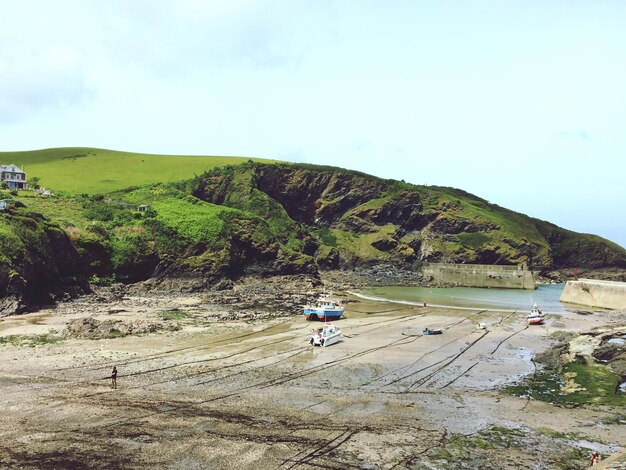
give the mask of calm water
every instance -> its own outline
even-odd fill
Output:
[[[429,288],[407,287],[387,287],[363,289],[353,294],[366,298],[377,300],[382,300],[421,305],[425,302],[429,305],[450,307],[491,309],[501,311],[529,311],[535,302],[543,312],[561,312],[565,310],[572,311],[577,307],[559,303],[559,299],[565,284],[547,284],[539,286],[535,291],[512,289],[458,288]]]

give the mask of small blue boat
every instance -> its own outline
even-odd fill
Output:
[[[304,307],[304,315],[305,319],[310,320],[330,321],[338,319],[343,315],[345,309],[340,302],[333,300],[325,296],[321,296],[314,305],[308,305]]]

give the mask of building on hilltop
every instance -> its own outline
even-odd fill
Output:
[[[0,165],[0,184],[7,187],[9,189],[27,189],[28,185],[26,181],[26,173],[14,164],[8,165]]]

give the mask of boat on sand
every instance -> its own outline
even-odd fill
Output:
[[[543,324],[545,318],[543,312],[538,308],[537,304],[534,304],[529,315],[527,317],[527,321],[529,325],[538,325]]]
[[[304,307],[304,317],[308,320],[312,320],[329,321],[339,319],[344,313],[345,309],[339,301],[334,300],[327,296],[322,296],[312,305],[308,305]]]
[[[325,324],[323,327],[312,329],[313,334],[310,339],[310,344],[314,346],[320,346],[325,347],[339,342],[341,334],[341,330],[333,324]]]

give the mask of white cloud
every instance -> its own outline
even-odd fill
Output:
[[[84,65],[78,51],[71,47],[63,45],[52,45],[36,49],[22,49],[13,50],[3,49],[0,54],[0,121],[7,123],[14,123],[31,117],[41,112],[76,105],[91,96],[85,77]]]
[[[133,2],[117,1],[102,3],[98,14],[105,32],[104,39],[108,55],[123,64],[146,68],[147,73],[165,76],[182,76],[210,71],[217,72],[225,68],[245,66],[250,68],[279,67],[290,67],[300,62],[303,52],[293,38],[297,36],[296,26],[282,20],[285,12],[294,10],[291,2],[263,1],[214,1],[206,2],[187,0],[182,2],[164,1],[137,1]]]

